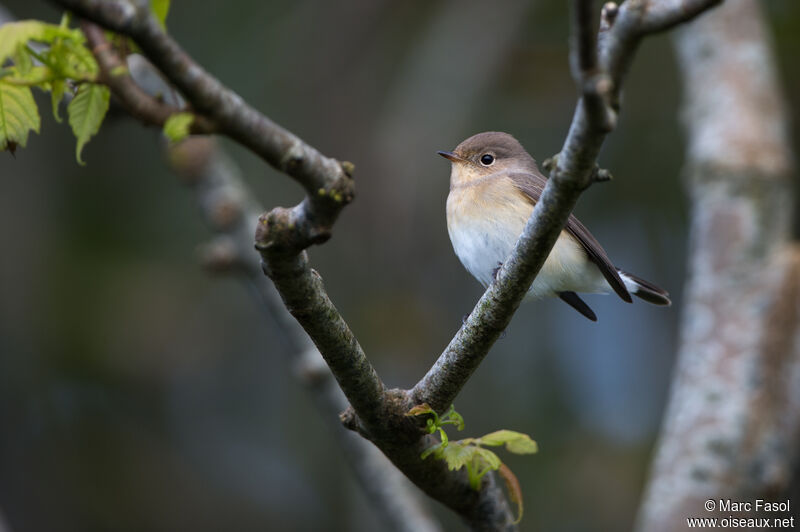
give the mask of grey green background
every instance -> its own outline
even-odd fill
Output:
[[[15,157],[0,152],[0,510],[13,531],[324,530],[374,530],[378,526],[311,402],[293,379],[279,338],[253,299],[237,280],[208,277],[198,268],[196,248],[210,237],[189,194],[164,166],[158,133],[115,113],[84,151],[85,167],[77,166],[69,127],[53,122],[43,97],[43,129]],[[320,1],[218,2],[173,2],[169,30],[201,64],[263,112],[327,154],[356,163],[357,199],[342,215],[331,241],[310,251],[313,264],[387,385],[411,387],[434,361],[482,292],[452,253],[444,222],[450,165],[434,154],[483,129],[513,132],[539,161],[559,151],[577,98],[567,65],[567,2]],[[585,193],[575,211],[619,265],[669,289],[676,305],[669,309],[627,304],[612,296],[587,296],[601,321],[593,324],[557,300],[525,304],[456,402],[470,437],[501,428],[526,432],[539,442],[540,453],[532,457],[503,456],[521,481],[526,509],[522,530],[584,531],[629,529],[632,524],[667,393],[681,311],[688,213],[681,174],[684,142],[679,120],[680,87],[668,36],[647,40],[629,73],[620,128],[605,143],[600,161],[616,178]],[[780,73],[795,123],[800,111],[800,2],[777,0],[764,3],[774,37]],[[239,147],[225,142],[263,205],[292,205],[302,198],[299,187]],[[14,0],[3,2],[17,17],[57,21],[60,14],[43,1]],[[433,503],[449,530],[461,526],[451,514]]]

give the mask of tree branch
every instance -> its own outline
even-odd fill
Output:
[[[372,444],[342,427],[338,416],[348,405],[330,370],[309,338],[287,312],[274,288],[265,279],[258,256],[252,249],[252,222],[263,209],[256,202],[231,161],[227,160],[219,147],[210,138],[192,137],[180,143],[169,146],[167,153],[170,166],[195,192],[197,202],[206,222],[219,236],[201,249],[201,260],[206,268],[217,273],[233,273],[242,277],[276,322],[292,358],[296,377],[309,391],[315,404],[329,424],[373,509],[392,530],[412,532],[421,531],[437,532],[439,527],[426,510],[406,479]],[[81,25],[98,63],[101,77],[131,114],[146,123],[160,126],[169,115],[182,110],[164,103],[150,94],[163,90],[162,86],[141,88],[98,27],[84,21]],[[213,131],[213,125],[199,117],[197,132]],[[146,78],[142,69],[155,69],[146,61],[141,61],[135,77]]]
[[[102,29],[96,25],[83,21],[80,27],[87,38],[88,44],[100,67],[100,81],[109,87],[128,112],[135,118],[146,124],[161,127],[168,118],[172,115],[186,110],[167,104],[144,91],[132,78],[127,66],[119,57],[113,49],[111,44],[106,38]],[[206,134],[215,132],[216,128],[212,122],[202,115],[196,115],[191,125],[191,134]]]
[[[270,248],[262,244],[264,236],[276,230],[268,216],[262,214],[256,232],[257,247],[264,258],[264,269],[275,284],[287,308],[300,323],[314,341],[352,405],[371,432],[385,423],[387,414],[384,410],[384,385],[369,362],[354,335],[325,292],[320,275],[310,268],[306,252],[285,257],[273,255]]]
[[[594,31],[582,26],[593,23],[593,17],[587,15],[591,2],[576,0],[575,22],[581,26],[574,31],[572,62],[578,69],[576,82],[581,94],[568,135],[546,187],[512,253],[463,325],[432,368],[414,388],[412,394],[415,403],[427,403],[439,412],[447,409],[509,322],[557,239],[580,194],[590,185],[599,150],[614,121],[607,119],[616,112],[624,74],[642,37],[652,32],[666,29],[666,24],[655,28],[647,17],[652,2],[630,0],[621,5],[600,44],[596,78],[599,82],[587,83],[584,76],[594,63],[586,57],[595,46]],[[673,10],[659,10],[661,20],[670,20],[674,25],[715,5],[720,0],[674,2]],[[597,112],[601,100],[603,112]]]
[[[430,495],[460,513],[476,530],[514,530],[513,517],[502,491],[491,475],[484,476],[483,489],[477,492],[471,488],[465,472],[451,473],[443,461],[421,461],[420,454],[436,442],[413,420],[405,415],[412,406],[402,391],[386,390],[344,321],[326,295],[319,275],[309,267],[304,247],[326,240],[340,209],[352,199],[351,165],[322,157],[317,151],[257,113],[192,62],[178,46],[163,33],[141,3],[136,7],[122,0],[53,0],[88,20],[133,38],[143,51],[182,92],[196,111],[203,113],[224,133],[253,149],[254,138],[260,143],[254,150],[269,162],[288,173],[304,185],[309,195],[293,209],[277,208],[259,219],[256,245],[261,253],[264,271],[271,276],[287,307],[309,333],[348,399],[359,413],[349,425],[370,438],[414,482]],[[266,150],[258,151],[265,141]]]
[[[722,0],[682,0],[649,0],[640,2],[641,10],[642,30],[647,33],[653,33],[668,30],[678,25],[689,21],[708,9],[709,4],[714,5],[722,3]]]
[[[357,431],[377,445],[403,473],[429,495],[450,507],[464,517],[475,530],[515,530],[512,514],[501,489],[492,475],[486,475],[481,490],[477,492],[470,487],[465,471],[450,472],[445,462],[438,460],[420,460],[423,451],[438,442],[421,429],[415,420],[405,415],[414,406],[404,390],[386,390],[351,331],[326,294],[319,274],[310,268],[305,251],[293,256],[261,244],[273,229],[269,215],[261,215],[256,233],[256,247],[261,252],[265,272],[273,281],[288,309],[310,336],[325,360],[352,406],[341,418],[347,427]]]
[[[678,31],[674,42],[684,87],[684,115],[688,132],[686,172],[691,201],[689,261],[679,350],[669,400],[637,526],[638,530],[664,532],[685,529],[687,516],[712,516],[703,505],[706,500],[752,501],[756,499],[782,500],[788,495],[800,445],[800,245],[791,241],[792,187],[793,168],[786,112],[759,3],[742,0],[729,0],[720,10]]]
[[[329,369],[307,335],[288,314],[277,293],[262,273],[258,255],[252,251],[252,222],[263,209],[256,202],[232,162],[227,159],[219,146],[210,138],[192,137],[169,148],[167,153],[171,168],[194,190],[197,203],[206,222],[219,236],[202,250],[203,263],[214,272],[238,275],[244,280],[278,326],[278,334],[284,338],[295,376],[311,396],[315,405],[329,425],[372,508],[390,529],[400,532],[435,532],[441,529],[424,507],[408,481],[370,442],[342,427],[337,414],[349,406]]]
[[[193,110],[215,124],[219,131],[248,148],[274,167],[290,176],[303,186],[307,193],[307,199],[291,211],[293,225],[286,226],[279,243],[296,252],[328,239],[333,225],[343,207],[352,200],[354,193],[352,166],[327,157],[250,106],[201,67],[170,37],[164,32],[150,11],[148,2],[139,0],[50,0],[56,4],[103,27],[131,37],[149,59],[181,93],[192,106]]]
[[[592,73],[597,67],[597,15],[594,0],[578,0],[573,2],[573,15],[571,48],[572,52],[570,58],[572,65],[572,74],[575,81],[579,80],[588,73]]]
[[[610,106],[610,98],[611,82],[607,73],[598,68],[598,57],[597,16],[594,0],[576,0],[573,4],[573,13],[572,36],[570,60],[574,79],[580,88],[585,109],[590,121],[597,124],[608,132],[614,128],[616,117]]]
[[[576,0],[577,47],[572,49],[573,64],[578,66],[577,82],[581,96],[565,144],[543,193],[514,250],[461,329],[425,377],[410,392],[386,389],[347,325],[326,294],[320,276],[310,268],[305,248],[328,238],[338,213],[352,198],[351,166],[325,157],[253,109],[192,61],[176,43],[163,33],[143,2],[133,4],[120,0],[52,0],[92,21],[133,38],[144,52],[191,103],[191,107],[211,120],[222,132],[246,146],[302,184],[309,195],[293,209],[277,208],[260,218],[255,236],[265,272],[270,276],[290,312],[308,332],[353,407],[345,422],[373,441],[415,484],[463,516],[475,530],[515,530],[507,503],[491,474],[485,476],[480,491],[471,490],[464,471],[452,472],[442,460],[421,460],[419,455],[435,441],[406,412],[415,404],[426,402],[439,412],[448,408],[509,321],[552,248],[581,192],[591,184],[598,152],[606,135],[614,126],[621,81],[641,37],[699,13],[719,0],[675,2],[674,10],[659,10],[658,22],[648,18],[649,1],[630,0],[619,8],[616,18],[604,17],[607,28],[596,61],[590,58],[597,42],[590,1]]]

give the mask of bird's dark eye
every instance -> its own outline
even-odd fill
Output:
[[[494,156],[491,156],[493,155],[487,153],[481,156],[480,161],[483,165],[488,166],[492,164],[495,160]]]

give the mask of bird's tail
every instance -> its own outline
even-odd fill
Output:
[[[670,306],[671,302],[668,292],[655,285],[636,276],[618,269],[619,275],[629,292],[634,295],[652,304]]]

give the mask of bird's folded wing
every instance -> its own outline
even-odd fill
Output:
[[[620,277],[617,270],[598,241],[594,238],[588,230],[572,213],[568,219],[565,229],[580,242],[590,260],[595,263],[600,271],[614,291],[625,301],[632,302],[632,298]],[[541,175],[523,172],[509,173],[509,177],[532,205],[536,204],[540,198],[547,179]]]

